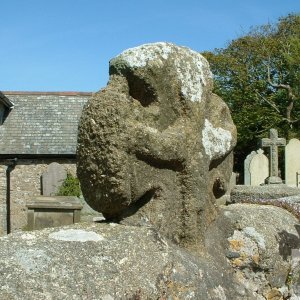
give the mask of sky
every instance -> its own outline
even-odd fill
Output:
[[[104,0],[0,0],[1,15],[0,20],[0,91],[71,91],[94,92],[106,86],[109,77],[108,72],[109,60],[129,48],[152,42],[169,42],[188,47],[196,51],[211,51],[216,48],[223,48],[232,40],[247,32],[251,27],[277,21],[279,17],[292,13],[300,13],[300,0]]]

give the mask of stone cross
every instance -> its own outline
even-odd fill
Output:
[[[261,146],[264,147],[269,147],[270,149],[270,177],[267,178],[266,183],[272,184],[277,183],[282,183],[282,181],[280,177],[279,178],[278,167],[278,146],[285,146],[287,141],[283,138],[278,138],[278,133],[276,129],[270,129],[270,138],[263,138],[261,141]]]

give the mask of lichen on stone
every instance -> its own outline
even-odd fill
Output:
[[[134,67],[145,67],[150,61],[163,59],[165,60],[170,56],[168,55],[172,52],[172,48],[168,43],[164,43],[160,42],[162,43],[146,44],[132,48],[126,50],[119,55],[121,58],[127,62],[129,66]]]
[[[47,268],[49,263],[51,262],[51,258],[47,255],[45,250],[37,249],[18,249],[14,255],[15,260],[20,267],[25,270],[26,273],[36,273]]]
[[[36,239],[36,236],[30,233],[25,233],[21,235],[21,238],[25,240],[32,240]]]
[[[86,231],[78,229],[71,229],[63,230],[63,229],[56,232],[54,232],[49,234],[49,238],[57,240],[66,241],[82,242],[93,241],[95,242],[102,241],[104,238],[100,235],[94,232],[90,231]]]
[[[184,47],[174,47],[172,43],[158,42],[160,43],[147,44],[125,50],[116,58],[126,62],[131,68],[138,68],[145,67],[149,64],[155,64],[161,67],[168,58],[173,59],[176,70],[177,77],[181,84],[181,94],[188,100],[194,102],[201,102],[202,99],[203,87],[207,85],[207,79],[212,80],[212,75],[209,69],[208,63],[204,57],[199,53],[188,48]]]
[[[215,128],[211,122],[207,119],[205,119],[205,122],[204,127],[202,131],[202,142],[206,153],[210,158],[211,159],[224,155],[228,152],[231,147],[232,136],[230,132],[220,127]]]
[[[256,231],[257,230],[253,227],[245,227],[243,230],[243,231],[245,234],[247,236],[251,238],[256,242],[258,246],[261,250],[265,250],[266,249],[265,240],[263,236],[263,235]]]
[[[203,90],[203,86],[207,85],[207,81],[204,75],[205,69],[208,69],[208,64],[206,60],[198,53],[194,51],[189,49],[188,52],[190,57],[185,61],[179,60],[175,60],[175,64],[177,68],[178,77],[180,81],[182,86],[181,91],[184,96],[189,100],[193,102],[201,102]],[[209,78],[212,74],[208,74]]]
[[[227,298],[224,290],[222,286],[221,288],[220,284],[219,286],[213,289],[213,293],[215,298],[213,299],[223,300],[227,300]]]

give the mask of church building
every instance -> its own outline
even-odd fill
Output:
[[[0,198],[0,235],[21,230],[27,225],[27,213],[26,202],[35,196],[42,194],[42,185],[41,177],[51,163],[56,162],[60,164],[69,172],[74,175],[76,174],[76,149],[78,124],[83,107],[93,93],[73,92],[10,92],[2,91],[0,95]]]

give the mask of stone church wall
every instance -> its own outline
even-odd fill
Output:
[[[4,165],[0,165],[0,236],[4,235],[6,232],[6,182],[7,184],[6,177],[6,170],[8,168]]]
[[[49,164],[53,162],[59,163],[67,169],[72,175],[76,175],[76,161],[71,159],[60,159],[62,160],[54,159],[19,159],[15,167],[10,174],[11,190],[10,194],[11,212],[11,232],[20,231],[27,225],[27,213],[26,202],[34,196],[40,195],[42,194],[41,185],[41,176],[46,171]],[[6,212],[7,182],[6,173],[7,165],[3,164],[0,164],[0,236],[6,233],[7,220],[6,219]]]

